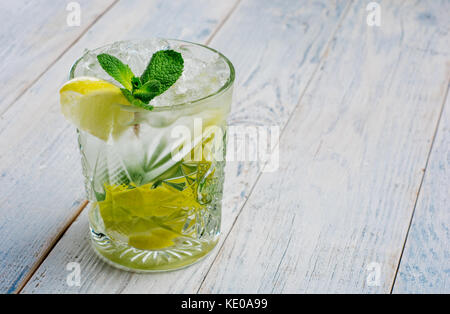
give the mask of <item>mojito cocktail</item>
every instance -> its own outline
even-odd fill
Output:
[[[208,253],[217,244],[221,220],[221,205],[224,176],[226,132],[226,119],[230,110],[234,75],[233,66],[223,55],[207,47],[183,41],[155,39],[142,41],[124,41],[87,52],[75,64],[70,73],[70,80],[60,90],[62,112],[77,128],[85,185],[90,205],[89,217],[93,246],[98,255],[108,262],[123,269],[139,271],[159,271],[176,269],[193,263]]]

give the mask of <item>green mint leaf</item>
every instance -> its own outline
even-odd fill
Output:
[[[161,85],[159,81],[154,80],[150,80],[143,85],[138,89],[133,91],[133,95],[137,98],[141,100],[146,103],[149,103],[152,99],[160,94],[161,94]]]
[[[161,50],[155,53],[154,53],[146,69],[140,78],[143,85],[144,84],[151,80],[155,80],[160,82],[161,86],[160,93],[163,93],[165,91],[175,83],[181,75],[183,70],[184,65],[184,61],[181,54],[173,50]]]
[[[135,77],[129,66],[124,64],[117,58],[111,55],[107,54],[99,54],[97,58],[102,68],[112,77],[121,84],[128,90],[132,91],[132,79]]]
[[[132,105],[143,108],[147,110],[153,110],[153,106],[149,105],[146,103],[135,97],[128,89],[122,88],[121,89],[122,93]]]
[[[142,84],[139,78],[138,77],[134,77],[131,79],[132,89],[133,94],[135,90],[139,89],[142,85]]]
[[[176,82],[183,72],[184,65],[184,61],[181,54],[173,50],[161,50],[153,54],[153,55],[146,69],[140,78],[135,77],[129,66],[123,63],[115,57],[108,54],[99,54],[97,58],[101,66],[108,74],[125,87],[121,89],[122,93],[132,105],[143,108],[151,111],[154,107],[148,104],[153,98],[161,94],[171,87]]]

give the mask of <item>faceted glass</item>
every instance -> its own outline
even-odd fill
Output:
[[[160,49],[173,49],[182,53],[185,60],[185,67],[182,78],[164,94],[151,101],[155,108],[151,111],[138,108],[122,107],[128,119],[121,124],[120,132],[114,132],[105,140],[78,129],[78,138],[86,191],[91,204],[89,215],[92,242],[95,250],[104,260],[117,267],[129,270],[145,272],[172,270],[189,265],[206,255],[216,245],[220,231],[222,194],[224,178],[226,131],[226,119],[230,110],[234,77],[234,68],[229,60],[213,49],[197,44],[174,40],[149,40],[120,42],[88,52],[76,62],[71,71],[70,78],[89,76],[110,80],[96,63],[95,55],[106,53],[116,56],[131,66],[134,73],[141,74],[152,53]]]

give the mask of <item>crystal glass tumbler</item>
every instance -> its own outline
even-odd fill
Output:
[[[97,117],[101,119],[111,119],[121,128],[115,128],[107,137],[101,138],[85,130],[78,129],[78,138],[86,189],[90,205],[89,213],[90,233],[95,252],[105,261],[119,268],[141,272],[165,271],[177,269],[194,263],[213,249],[217,242],[220,231],[221,217],[221,206],[224,177],[226,133],[227,129],[226,121],[231,105],[234,76],[234,68],[230,61],[220,53],[205,46],[188,42],[175,40],[154,39],[141,41],[123,41],[86,52],[73,66],[70,73],[70,79],[87,76],[99,78],[117,84],[102,70],[96,58],[98,54],[105,53],[115,56],[130,66],[134,73],[142,73],[153,53],[162,49],[171,49],[181,53],[184,60],[183,74],[169,90],[152,100],[153,111],[131,106],[121,106],[120,122],[111,117]]]

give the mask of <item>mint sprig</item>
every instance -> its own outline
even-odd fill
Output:
[[[156,80],[150,80],[143,85],[139,88],[134,91],[134,96],[144,102],[148,103],[152,99],[160,94],[163,89],[160,82]]]
[[[133,79],[134,75],[129,66],[123,63],[117,58],[111,55],[107,54],[99,54],[97,58],[102,68],[112,77],[121,84],[127,89],[131,90],[132,86],[130,81]]]
[[[184,61],[181,54],[173,50],[161,50],[154,53],[145,70],[140,77],[136,77],[131,70],[130,67],[122,62],[117,58],[108,54],[99,54],[97,58],[101,66],[107,73],[124,87],[121,90],[123,94],[132,105],[143,108],[151,111],[154,107],[148,104],[153,98],[161,94],[171,87],[178,79],[181,75],[184,67]]]
[[[161,50],[155,53],[154,53],[146,69],[140,78],[143,85],[150,80],[155,80],[160,82],[163,91],[167,90],[171,86],[172,86],[181,75],[183,70],[184,62],[181,54],[175,51],[171,50]]]
[[[153,108],[153,106],[149,105],[149,104],[142,101],[138,98],[137,98],[128,90],[124,88],[121,88],[122,93],[129,102],[133,105],[137,107],[143,108],[148,110],[152,110]]]

